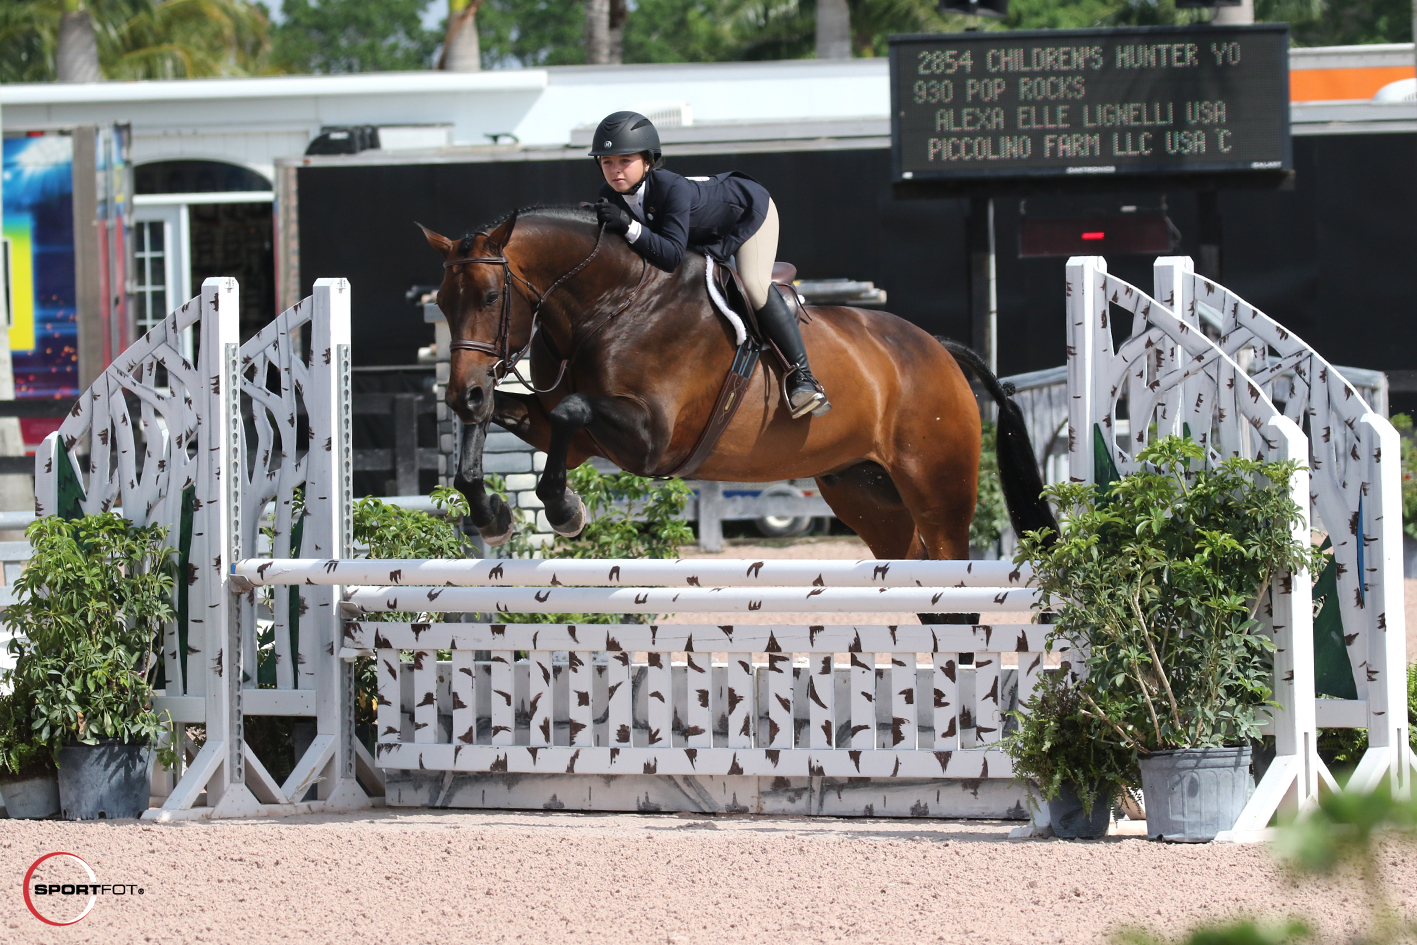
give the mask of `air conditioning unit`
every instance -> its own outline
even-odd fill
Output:
[[[649,118],[658,129],[681,127],[694,125],[692,107],[689,103],[681,102],[664,103],[664,102],[637,105],[633,110],[639,112]]]

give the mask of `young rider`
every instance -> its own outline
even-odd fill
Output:
[[[792,418],[826,413],[831,406],[811,371],[794,313],[770,280],[778,242],[778,213],[766,189],[740,172],[727,172],[711,178],[686,178],[662,168],[659,135],[649,119],[635,112],[621,111],[607,116],[597,128],[590,154],[597,159],[605,178],[596,207],[598,218],[608,231],[623,234],[635,250],[660,269],[671,272],[677,268],[686,248],[692,247],[721,262],[736,257],[735,265],[763,330],[791,364],[785,383]]]

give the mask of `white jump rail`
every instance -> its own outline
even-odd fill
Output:
[[[1073,257],[1068,263],[1069,388],[1072,396],[1069,429],[1070,476],[1074,482],[1098,482],[1139,469],[1136,453],[1155,437],[1185,433],[1206,447],[1211,464],[1231,456],[1308,463],[1308,440],[1294,421],[1284,415],[1237,363],[1193,325],[1139,289],[1107,273],[1102,257]],[[1301,809],[1315,803],[1322,766],[1316,748],[1311,576],[1302,571],[1275,582],[1268,605],[1261,614],[1276,645],[1271,686],[1278,708],[1272,712],[1270,730],[1276,740],[1276,754],[1228,838],[1255,838],[1280,808]],[[1291,482],[1293,500],[1307,513],[1294,530],[1295,539],[1308,543],[1309,476],[1305,468]],[[1158,284],[1174,286],[1184,268],[1179,258],[1158,261]],[[1132,314],[1131,334],[1114,350],[1112,322],[1122,311]],[[1122,404],[1128,419],[1119,417]]]
[[[715,587],[858,587],[906,588],[938,583],[947,575],[951,587],[1026,588],[1032,578],[1029,567],[995,560],[952,562],[942,571],[941,562],[914,560],[880,561],[876,560],[710,559],[492,559],[482,561],[353,559],[349,560],[296,559],[286,560],[250,559],[233,564],[233,574],[253,585],[301,584],[324,585],[429,585],[514,587],[523,585],[590,586],[648,584],[658,586]]]

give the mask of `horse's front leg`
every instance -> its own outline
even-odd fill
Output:
[[[511,511],[501,497],[487,490],[483,474],[483,457],[488,421],[480,424],[464,426],[458,470],[454,480],[455,489],[468,501],[471,519],[488,546],[500,545],[508,540],[514,532]]]
[[[544,511],[553,531],[560,535],[571,537],[578,536],[585,526],[586,510],[580,497],[567,487],[568,460],[573,438],[594,420],[594,413],[590,399],[583,394],[572,394],[564,399],[547,414],[551,433],[547,451],[547,462],[536,489],[537,496],[544,504]]]

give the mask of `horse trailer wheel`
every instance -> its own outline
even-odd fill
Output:
[[[789,538],[804,535],[812,526],[812,518],[808,516],[765,516],[755,521],[755,526],[761,535],[768,538]],[[785,484],[777,484],[764,489],[760,496],[765,498],[772,496],[789,496],[800,497],[804,494],[796,487]]]

